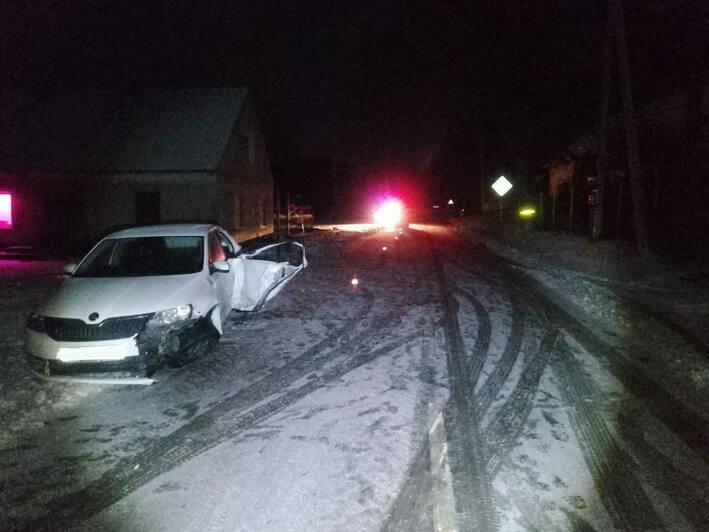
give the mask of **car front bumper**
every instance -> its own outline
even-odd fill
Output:
[[[73,376],[96,377],[111,378],[130,377],[142,374],[142,365],[139,357],[135,357],[128,359],[117,361],[99,361],[65,362],[37,357],[27,352],[27,360],[30,367],[33,371],[43,376]]]
[[[122,339],[93,342],[78,342],[56,341],[46,334],[27,330],[27,350],[34,358],[67,364],[101,363],[123,362],[129,359],[138,359],[140,353],[134,337]]]
[[[110,381],[123,383],[150,384],[153,380],[136,378],[143,376],[145,364],[134,338],[130,338],[97,342],[66,342],[54,340],[46,334],[28,330],[26,344],[26,358],[31,369],[42,378],[56,380],[69,380],[75,382],[87,382],[106,383]]]
[[[43,377],[59,375],[71,376],[92,374],[98,378],[143,375],[151,376],[164,362],[179,365],[201,355],[210,342],[218,341],[219,335],[209,319],[203,317],[199,319],[189,320],[171,326],[144,330],[130,338],[90,342],[56,341],[47,334],[27,329],[26,350],[30,367]]]

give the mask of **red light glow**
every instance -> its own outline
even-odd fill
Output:
[[[403,204],[397,199],[388,199],[381,204],[375,212],[374,219],[376,224],[384,227],[385,229],[392,230],[402,221],[403,215]]]
[[[8,192],[0,192],[0,229],[8,229],[12,228],[12,194]]]

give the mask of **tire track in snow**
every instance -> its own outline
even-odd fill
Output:
[[[537,350],[526,366],[508,399],[500,409],[486,429],[487,441],[490,451],[488,464],[492,479],[496,476],[502,464],[522,432],[533,406],[533,398],[537,391],[541,377],[547,366],[559,333],[559,327],[550,324]]]
[[[476,280],[484,280],[487,284],[499,286],[506,295],[510,301],[512,323],[507,343],[503,353],[490,374],[476,394],[476,398],[481,414],[485,413],[500,391],[508,378],[515,363],[520,355],[526,324],[526,313],[523,309],[521,301],[514,291],[505,286],[501,286],[501,280],[497,279],[490,281],[489,274],[484,274],[461,265],[460,259],[453,263],[455,267],[468,274],[473,275]],[[457,286],[457,290],[474,306],[478,315],[484,314],[489,324],[489,316],[484,305],[467,290]],[[470,255],[470,251],[464,248],[460,252]]]
[[[676,468],[668,458],[647,441],[637,419],[628,412],[622,412],[618,420],[618,430],[621,438],[629,444],[632,453],[638,461],[641,474],[651,485],[668,497],[696,531],[705,528],[709,522],[709,495],[706,491],[708,472],[703,470],[704,478],[700,480]]]
[[[345,349],[350,351],[350,356],[322,374],[299,387],[288,390],[277,397],[248,411],[230,412],[235,416],[224,420],[209,414],[200,416],[184,427],[163,439],[146,453],[125,462],[103,475],[100,479],[81,490],[53,501],[46,513],[34,522],[26,524],[28,529],[67,526],[89,518],[123,498],[156,477],[176,467],[187,460],[237,436],[244,431],[257,425],[318,389],[340,378],[351,371],[422,336],[420,332],[415,332],[375,349],[363,350],[361,345],[348,345]],[[381,345],[381,338],[370,338],[374,345]]]
[[[503,353],[491,373],[485,381],[476,396],[479,408],[482,413],[486,412],[490,405],[497,395],[508,378],[512,369],[520,354],[525,328],[525,317],[519,303],[512,297],[511,306],[512,321],[510,333]],[[470,293],[461,290],[464,296],[470,300],[475,298]],[[482,308],[484,312],[484,307],[479,303]]]
[[[449,453],[458,518],[460,529],[485,531],[495,529],[496,519],[492,496],[492,488],[486,467],[486,463],[484,439],[480,433],[479,414],[473,399],[475,382],[471,382],[471,375],[465,366],[465,348],[457,317],[458,307],[447,280],[443,265],[434,250],[431,237],[427,235],[441,293],[443,312],[443,322],[448,354],[447,359],[452,401],[455,407],[457,423],[451,423],[452,412],[447,412],[446,422],[449,427]]]
[[[559,309],[558,318],[562,325],[587,351],[601,360],[612,374],[659,419],[705,461],[709,461],[709,427],[707,421],[680,400],[676,398],[637,364],[628,359],[617,350],[596,337],[586,326],[571,316],[563,315]]]
[[[525,368],[507,400],[485,430],[488,453],[487,460],[490,478],[494,478],[523,429],[532,407],[532,401],[542,375],[548,363],[549,353],[553,347],[559,332],[558,327],[549,326],[537,350]],[[513,368],[520,355],[525,329],[526,313],[522,308],[522,304],[517,294],[502,283],[502,279],[496,279],[494,283],[490,283],[487,275],[455,263],[455,267],[488,283],[498,285],[510,300],[512,322],[509,337],[503,353],[491,373],[475,396],[476,401],[481,413],[486,412],[508,379]],[[457,289],[475,306],[474,300],[485,309],[480,302],[464,289]]]
[[[588,397],[577,392],[575,405],[586,408],[584,418],[571,420],[578,438],[587,449],[582,449],[596,480],[602,497],[618,527],[622,529],[664,528],[632,468],[633,461],[622,451],[605,426],[591,417],[597,413],[586,404]],[[679,435],[695,452],[703,450],[699,444],[705,424],[680,402],[667,394],[656,382],[647,382],[643,375],[632,370],[621,355],[595,337],[588,327],[567,313],[532,281],[502,265],[496,270],[501,273],[500,281],[496,277],[490,284],[512,286],[517,294],[537,303],[535,307],[548,317],[557,331],[560,326],[571,329],[575,337],[580,331],[582,343],[593,344],[590,352],[606,361],[617,378],[632,391],[639,391],[641,403],[646,398],[650,400],[649,408],[654,414],[679,430]],[[701,490],[687,490],[690,479],[684,478],[661,453],[655,450],[637,434],[631,433],[626,437],[641,464],[646,463],[648,470],[644,477],[648,482],[674,502],[688,521],[699,528],[706,524],[706,499]],[[498,420],[493,422],[489,430],[494,441],[501,436],[509,446],[519,439],[514,427]],[[662,398],[667,397],[671,405],[679,407],[680,419],[691,423],[671,422],[671,408],[662,408],[651,391],[655,387]],[[491,476],[495,475],[508,451],[492,454],[500,446],[496,440],[488,451],[491,457]],[[619,472],[625,485],[619,487],[603,477],[604,465],[609,463]],[[543,364],[532,361],[526,370],[540,377],[549,361]],[[524,403],[525,392],[518,387],[527,379],[524,375],[512,394],[518,396],[517,402]],[[529,413],[522,412],[514,423],[521,430]],[[462,266],[456,267],[479,278],[488,275]],[[598,441],[605,445],[608,455],[598,452]],[[589,440],[597,445],[588,452]],[[523,385],[527,392],[537,386]],[[509,412],[520,412],[516,407],[510,407]],[[622,511],[614,510],[613,505],[623,507]],[[579,371],[577,367],[571,377]],[[530,404],[532,396],[527,395]]]
[[[559,381],[559,388],[566,403],[572,406],[573,410],[569,414],[570,421],[599,494],[616,527],[620,530],[659,530],[665,528],[634,472],[638,464],[618,445],[599,412],[598,404],[593,404],[593,387],[565,343],[561,342],[552,359],[552,368]]]
[[[491,325],[490,318],[483,304],[470,293],[456,286],[455,291],[461,294],[472,305],[475,310],[478,322],[478,333],[471,353],[467,358],[469,376],[474,387],[480,377],[489,349],[491,330]],[[484,412],[484,408],[481,408],[481,412]]]
[[[596,337],[587,326],[566,312],[559,303],[552,300],[533,280],[504,268],[511,279],[522,277],[521,284],[532,289],[526,292],[556,325],[565,327],[592,354],[605,360],[611,372],[632,392],[640,391],[638,399],[655,415],[666,423],[671,417],[671,409],[663,409],[658,412],[659,405],[655,393],[667,399],[670,404],[677,407],[680,421],[668,424],[680,427],[678,436],[695,451],[703,449],[697,445],[705,425],[688,409],[662,389],[659,384],[631,369],[622,355]],[[622,475],[630,487],[599,486],[599,492],[605,496],[604,501],[619,528],[634,529],[645,526],[664,528],[651,503],[642,489],[634,469],[628,467],[632,462],[629,456],[621,450],[622,455],[615,454],[620,447],[604,427],[586,418],[572,423],[574,430],[590,432],[591,438],[612,446],[614,458],[613,465],[619,470],[624,469]],[[621,433],[630,444],[633,452],[646,467],[644,478],[657,489],[665,494],[692,524],[700,524],[699,529],[706,523],[706,497],[702,495],[702,488],[693,492],[686,487],[696,483],[685,477],[660,453],[654,449],[629,427],[633,426],[627,418],[620,421]],[[626,509],[619,513],[611,506],[621,504],[614,497],[623,497],[628,489],[639,494],[640,501],[634,503],[635,515]],[[581,407],[588,409],[588,394],[577,394]],[[682,420],[688,418],[697,425],[683,425]],[[600,453],[592,454],[590,460],[604,458]],[[576,367],[571,373],[571,378],[581,375]],[[596,480],[600,465],[596,462]],[[697,426],[699,437],[693,432]],[[643,398],[651,399],[649,405]]]
[[[692,408],[676,397],[659,382],[645,371],[643,367],[622,354],[618,350],[596,336],[590,328],[564,308],[565,303],[559,300],[542,285],[531,277],[519,272],[515,272],[500,258],[498,268],[505,271],[511,282],[524,289],[527,296],[547,315],[548,319],[562,327],[592,355],[601,361],[604,365],[622,385],[641,401],[648,410],[676,435],[705,462],[709,462],[709,422]]]
[[[604,289],[612,296],[622,301],[630,307],[662,324],[679,336],[707,360],[709,360],[709,346],[705,339],[683,325],[684,320],[682,316],[677,314],[669,307],[661,303],[657,304],[657,295],[642,299],[633,289],[629,289],[620,282],[600,278],[571,270],[566,270],[562,272],[527,265],[509,258],[500,256],[499,258],[512,266],[525,270],[535,270],[558,276],[570,275],[594,284]],[[666,289],[659,289],[649,286],[643,286],[642,290],[657,294],[666,294]]]

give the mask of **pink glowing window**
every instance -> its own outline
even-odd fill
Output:
[[[0,192],[0,229],[8,229],[12,227],[12,194],[8,192]]]

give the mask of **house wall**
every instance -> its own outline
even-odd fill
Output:
[[[148,223],[217,222],[217,193],[215,176],[207,174],[193,174],[159,175],[147,173],[124,175],[90,175],[48,174],[0,175],[0,189],[13,192],[13,228],[8,230],[0,230],[0,246],[23,244],[65,252],[80,252],[103,235],[123,227]],[[137,196],[147,193],[157,198],[157,219],[147,221],[138,210],[140,206]]]
[[[92,192],[86,202],[86,223],[91,229],[93,238],[121,227],[139,224],[197,222],[214,222],[217,218],[217,192],[215,188],[215,178],[207,174],[199,175],[158,175],[149,173],[141,174],[99,176]],[[137,196],[142,194],[155,195],[157,202],[157,211],[154,219],[139,211],[141,206]]]
[[[574,162],[567,162],[551,166],[549,170],[549,194],[551,198],[556,197],[559,189],[562,183],[568,183],[572,179],[574,172]]]
[[[233,233],[255,229],[267,232],[273,223],[273,179],[264,141],[260,131],[254,107],[248,99],[243,104],[241,113],[236,122],[236,126],[227,144],[226,150],[217,170],[217,178],[220,201],[219,210],[220,216],[219,223]]]

